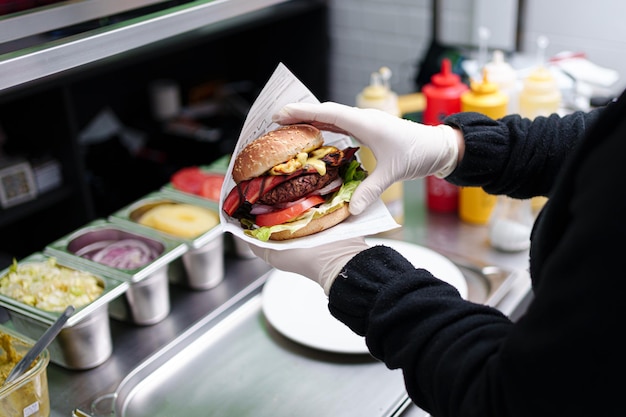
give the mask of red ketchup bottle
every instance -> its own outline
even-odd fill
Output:
[[[441,72],[433,75],[429,84],[423,86],[422,91],[425,97],[426,104],[423,114],[423,123],[427,125],[437,125],[442,123],[443,119],[447,116],[461,111],[461,95],[470,89],[467,85],[461,82],[460,77],[451,71],[451,64],[450,59],[444,58],[441,65]],[[458,187],[449,183],[443,179],[428,175],[426,179],[426,200],[428,209],[434,212],[458,212]]]

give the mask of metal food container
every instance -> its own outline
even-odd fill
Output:
[[[243,259],[254,259],[257,257],[251,249],[247,242],[231,233],[228,233],[227,237],[230,237],[231,246],[232,250],[231,250],[238,258]]]
[[[112,355],[112,340],[109,319],[107,312],[109,303],[127,290],[129,284],[109,277],[85,271],[94,276],[103,288],[102,292],[95,300],[81,307],[77,307],[53,342],[49,345],[50,361],[68,369],[80,370],[93,368],[105,362]],[[6,308],[14,328],[20,333],[32,339],[37,340],[54,323],[61,313],[44,310],[22,302],[0,293],[0,305]],[[41,253],[35,253],[18,262],[18,265],[47,262],[51,257]],[[84,271],[81,269],[57,258],[57,265],[73,270]],[[10,272],[11,266],[0,273],[0,279]]]
[[[153,232],[141,232],[120,224],[114,224],[102,219],[98,219],[50,244],[45,249],[46,254],[62,259],[85,270],[96,272],[129,283],[128,288],[122,296],[111,301],[108,309],[110,317],[140,325],[151,325],[162,321],[170,312],[168,277],[169,264],[181,256],[187,249],[183,243],[167,239]],[[119,261],[125,253],[133,256],[126,256],[124,265]]]
[[[196,196],[200,195],[201,198],[205,198],[201,194],[197,194],[190,190],[193,186],[193,185],[185,187],[187,189],[181,189],[184,187],[175,184],[176,179],[176,175],[182,173],[183,171],[197,169],[202,173],[208,175],[216,175],[225,177],[231,157],[232,155],[228,154],[221,157],[209,164],[205,165],[185,167],[173,174],[171,178],[172,180],[164,185],[160,190],[166,194],[169,194],[175,197],[180,196],[181,194],[189,196]],[[180,181],[181,183],[198,182],[194,175],[189,176],[191,181],[184,179]]]
[[[36,360],[31,368],[15,380],[7,384],[4,383],[9,373],[20,359],[24,356],[33,345],[34,341],[18,333],[6,326],[0,325],[0,408],[3,416],[12,417],[24,416],[35,417],[48,417],[50,413],[50,406],[47,375],[47,367],[50,360],[50,354],[47,349],[42,352]]]
[[[224,233],[219,222],[218,205],[209,201],[189,196],[176,196],[159,191],[152,193],[112,214],[109,218],[110,222],[127,225],[131,225],[141,230],[156,232],[162,236],[185,244],[187,250],[180,259],[181,264],[177,264],[178,259],[170,265],[170,282],[183,285],[195,290],[205,290],[213,288],[219,284],[224,279]],[[217,224],[206,231],[196,236],[185,237],[150,226],[141,223],[141,218],[155,208],[169,205],[189,205],[209,210],[218,216]],[[174,273],[178,270],[184,273]]]
[[[220,169],[218,170],[204,165],[199,167],[191,167],[183,168],[172,176],[173,180],[161,187],[161,191],[165,194],[172,195],[176,197],[181,195],[195,197],[208,200],[215,203],[219,203],[219,196],[221,192],[221,186],[218,186],[219,181],[225,179],[225,170]],[[210,182],[195,189],[198,185],[197,181],[207,181]],[[181,176],[180,183],[174,182],[177,174]],[[186,181],[189,184],[184,188],[180,188]],[[188,175],[188,179],[183,178],[184,175]],[[200,178],[192,178],[195,174]],[[202,189],[208,185],[208,188]],[[204,176],[203,180],[200,176]],[[189,173],[194,172],[194,174]]]
[[[241,239],[230,234],[225,234],[224,251],[227,253],[232,254],[241,259],[250,259],[257,257],[250,249],[247,243]],[[226,155],[208,165],[202,165],[198,167],[203,173],[211,175],[212,174],[225,176],[230,160],[230,155]],[[164,195],[168,195],[174,198],[195,198],[206,199],[203,196],[184,191],[176,187],[172,181],[164,185],[161,189]],[[202,205],[202,199],[198,202]],[[207,198],[208,202],[212,200]]]

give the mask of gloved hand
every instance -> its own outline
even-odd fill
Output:
[[[442,178],[447,176],[456,168],[459,151],[458,139],[459,135],[453,128],[445,125],[429,126],[406,120],[376,109],[361,109],[330,102],[320,104],[306,103],[294,103],[286,106],[273,116],[273,121],[282,124],[290,124],[300,122],[310,123],[321,129],[348,134],[372,151],[377,161],[376,169],[355,190],[349,206],[352,214],[358,214],[380,197],[383,191],[397,181],[414,179],[432,175]]]
[[[357,237],[341,241],[332,242],[319,247],[302,249],[277,250],[266,248],[262,248],[252,244],[249,245],[253,253],[275,268],[285,271],[300,274],[320,284],[327,296],[335,279],[339,274],[344,266],[358,253],[369,248],[363,237]]]

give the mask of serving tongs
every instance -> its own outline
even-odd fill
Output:
[[[3,384],[5,385],[16,379],[24,373],[38,356],[43,352],[59,333],[68,319],[73,313],[75,309],[74,307],[70,305],[65,310],[57,319],[43,334],[11,371]]]

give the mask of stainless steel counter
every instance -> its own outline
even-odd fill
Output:
[[[163,349],[185,330],[217,310],[255,282],[269,270],[268,266],[257,259],[244,260],[233,257],[226,257],[226,278],[218,287],[205,291],[194,291],[172,286],[171,291],[172,311],[165,320],[153,326],[138,326],[112,321],[114,351],[111,358],[95,369],[84,371],[70,371],[53,364],[49,366],[48,374],[52,417],[69,417],[76,407],[89,412],[92,402],[98,397],[115,392],[121,381],[147,357]],[[498,252],[489,246],[486,227],[461,223],[454,214],[431,214],[424,209],[422,201],[423,190],[421,181],[405,183],[405,220],[402,228],[385,236],[417,243],[448,255],[453,261],[479,268],[491,265],[513,271],[521,272],[497,305],[507,314],[517,314],[516,308],[526,299],[529,289],[527,275],[523,273],[527,267],[527,252],[511,253]],[[411,404],[403,413],[402,417],[421,417],[427,414]]]

